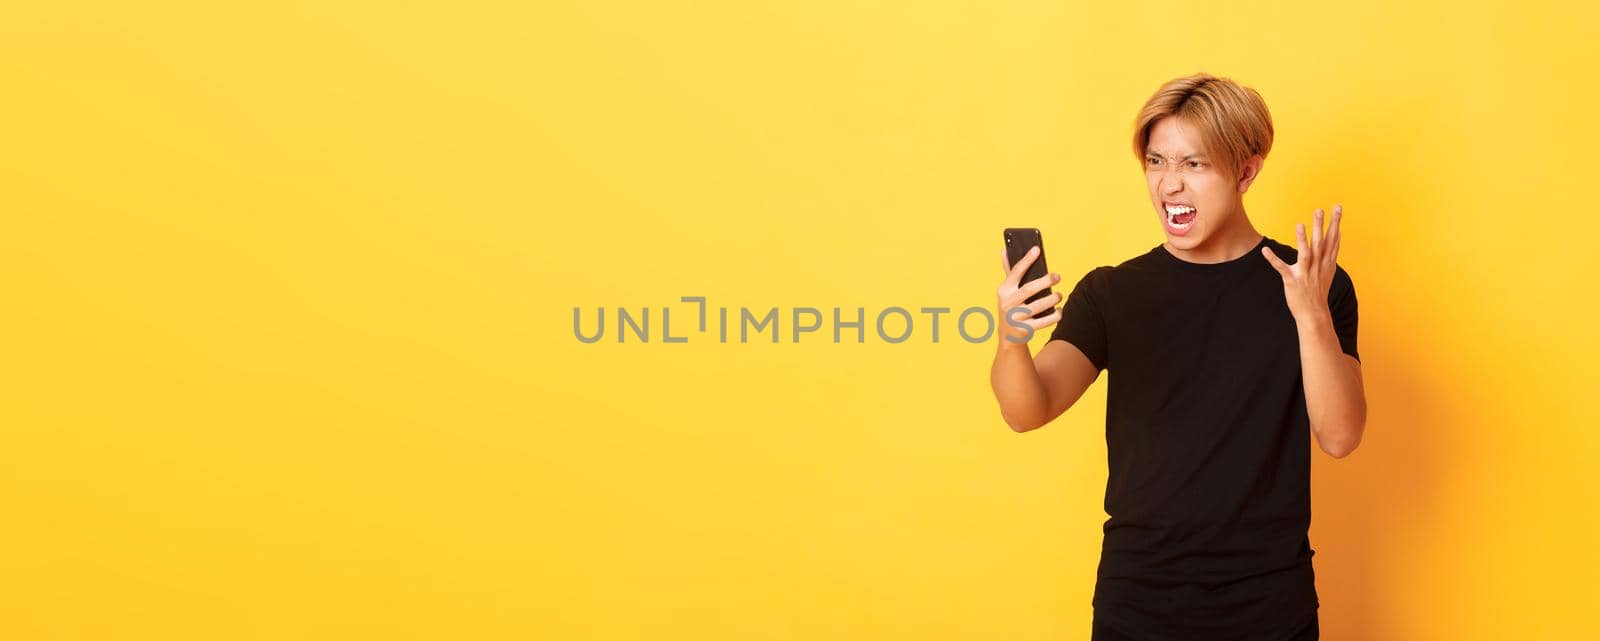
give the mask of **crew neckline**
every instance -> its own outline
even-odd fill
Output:
[[[1170,262],[1188,269],[1205,270],[1225,269],[1248,261],[1253,256],[1262,260],[1266,259],[1260,254],[1260,250],[1271,242],[1271,238],[1263,234],[1262,238],[1249,250],[1235,258],[1216,263],[1195,263],[1178,257],[1170,252],[1163,243],[1156,246],[1156,251]]]

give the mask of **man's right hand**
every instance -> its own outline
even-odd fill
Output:
[[[1060,282],[1060,274],[1050,273],[1026,283],[1021,283],[1021,278],[1040,253],[1039,247],[1031,247],[1017,265],[1010,265],[1006,252],[1002,250],[1002,262],[1006,275],[997,291],[998,318],[1000,347],[1024,347],[1033,334],[1058,322],[1061,317],[1061,309],[1055,309],[1048,315],[1037,319],[1031,318],[1034,314],[1052,307],[1061,301],[1061,293],[1057,291],[1030,304],[1024,301],[1032,295]],[[1032,331],[1014,325],[1008,319],[1013,318],[1010,314],[1018,307],[1027,308],[1026,314],[1019,310],[1014,312],[1016,321],[1025,325]]]

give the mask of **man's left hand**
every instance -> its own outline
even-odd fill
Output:
[[[1297,322],[1330,317],[1328,299],[1331,283],[1336,272],[1336,262],[1340,238],[1339,225],[1342,213],[1342,205],[1336,204],[1333,209],[1331,222],[1325,234],[1323,228],[1324,213],[1322,209],[1315,210],[1313,231],[1308,249],[1304,223],[1296,224],[1298,256],[1294,265],[1285,264],[1269,247],[1262,247],[1262,253],[1283,278],[1287,305]]]

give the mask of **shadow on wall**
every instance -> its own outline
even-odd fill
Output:
[[[1346,202],[1347,219],[1356,218],[1360,232],[1343,236],[1340,260],[1355,280],[1360,308],[1359,344],[1368,406],[1366,431],[1358,450],[1344,459],[1331,459],[1313,443],[1311,540],[1320,602],[1320,626],[1326,638],[1377,641],[1409,638],[1417,623],[1397,605],[1399,586],[1426,588],[1427,578],[1411,576],[1404,560],[1413,555],[1439,517],[1439,498],[1447,489],[1451,461],[1461,458],[1443,449],[1462,442],[1449,432],[1466,418],[1441,379],[1429,374],[1427,347],[1412,338],[1427,333],[1429,317],[1403,313],[1422,298],[1404,290],[1408,281],[1390,276],[1419,270],[1406,264],[1414,254],[1376,248],[1378,237],[1414,239],[1407,242],[1434,242],[1437,236],[1420,229],[1414,234],[1394,226],[1422,225],[1420,217],[1399,213],[1420,211],[1427,195],[1413,191],[1391,164],[1409,155],[1418,142],[1415,136],[1348,120],[1320,130],[1328,133],[1313,145],[1327,161],[1293,172],[1296,193],[1327,193]],[[1311,208],[1331,208],[1332,200],[1307,207],[1302,218],[1309,226]]]

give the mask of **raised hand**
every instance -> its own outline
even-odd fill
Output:
[[[1323,230],[1323,210],[1319,208],[1314,212],[1314,226],[1308,248],[1304,223],[1296,225],[1298,257],[1295,264],[1287,265],[1268,247],[1262,247],[1262,253],[1283,279],[1287,304],[1297,323],[1329,316],[1328,299],[1331,283],[1336,272],[1336,262],[1340,238],[1339,225],[1342,214],[1342,205],[1336,204],[1333,209],[1331,223],[1324,235]]]
[[[1036,246],[1031,248],[1016,265],[1010,265],[1006,253],[1002,250],[1002,260],[1007,274],[997,291],[997,303],[999,314],[997,323],[1003,343],[1019,344],[1027,342],[1033,333],[1052,325],[1061,319],[1061,310],[1057,309],[1039,319],[1032,319],[1033,315],[1055,305],[1061,301],[1061,293],[1057,291],[1030,304],[1025,302],[1028,297],[1060,281],[1059,273],[1050,273],[1026,283],[1020,283],[1022,277],[1041,252]],[[1028,313],[1016,312],[1016,320],[1026,325],[1028,329],[1013,325],[1006,320],[1010,311],[1018,307],[1025,307]]]

